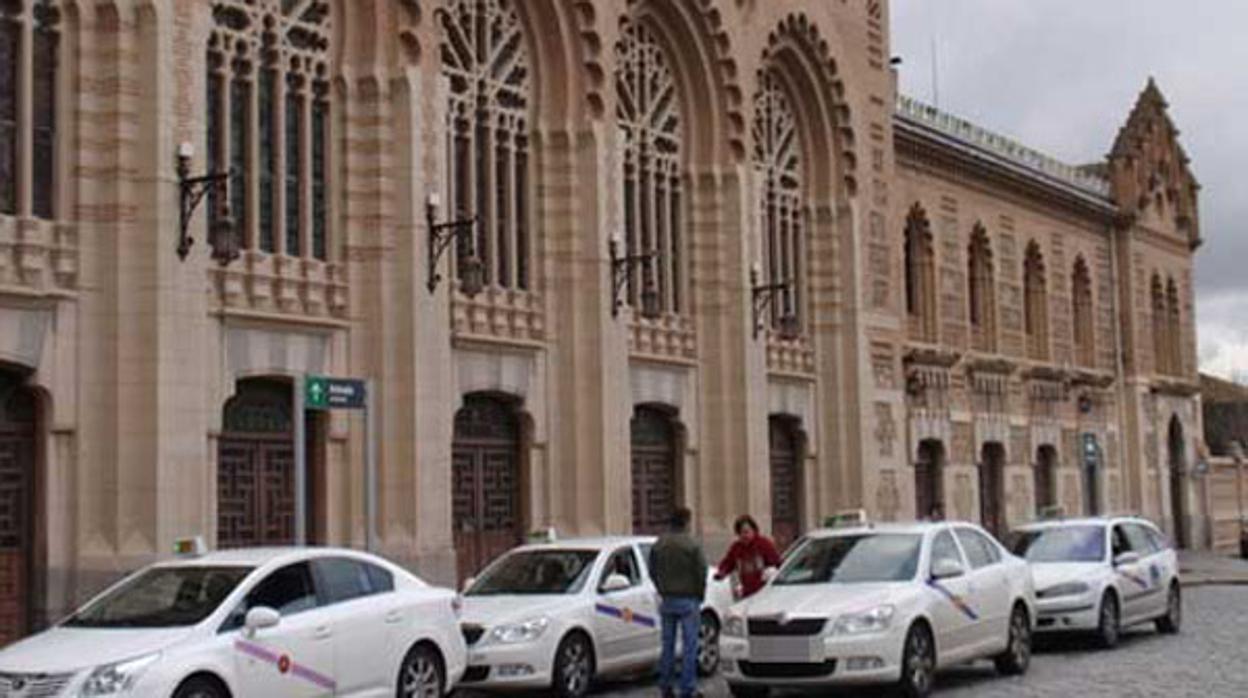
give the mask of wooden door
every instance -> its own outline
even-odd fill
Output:
[[[663,411],[647,407],[639,407],[635,411],[631,424],[631,457],[633,530],[635,534],[657,534],[667,530],[678,502],[678,489],[675,430],[670,417]]]
[[[225,410],[225,429],[218,443],[218,548],[292,545],[295,541],[295,467],[290,385],[277,381],[255,379],[240,382],[238,392],[227,404]]]
[[[801,444],[795,424],[790,420],[773,417],[770,421],[770,469],[772,512],[772,535],[778,550],[785,550],[801,533],[801,474],[800,470]]]
[[[524,526],[521,505],[520,429],[514,408],[507,401],[487,396],[469,396],[456,416],[452,455],[453,479],[453,535],[460,581],[473,576],[490,561],[524,540]]]
[[[0,373],[0,648],[30,632],[31,622],[35,536],[34,531],[36,450],[35,427],[36,406],[33,394],[15,377]]]

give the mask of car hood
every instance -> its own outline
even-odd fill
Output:
[[[11,645],[0,651],[0,671],[22,673],[60,673],[80,670],[136,658],[162,650],[189,636],[191,628],[157,629],[114,629],[63,627],[56,627]]]
[[[812,617],[829,618],[845,613],[866,611],[882,604],[892,603],[911,590],[913,585],[908,583],[844,584],[825,583],[806,585],[770,585],[754,596],[733,606],[734,613],[752,617],[782,616],[787,617]]]
[[[1041,592],[1057,584],[1080,581],[1088,581],[1094,579],[1104,573],[1107,568],[1101,563],[1086,563],[1064,562],[1062,563],[1033,563],[1031,567],[1034,585],[1037,592]]]
[[[564,595],[486,595],[465,597],[462,618],[463,623],[492,627],[507,623],[523,622],[536,617],[566,613],[576,605],[578,596],[570,594]]]

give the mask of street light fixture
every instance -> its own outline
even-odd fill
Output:
[[[753,337],[757,339],[764,325],[763,321],[764,313],[768,312],[775,303],[780,293],[789,291],[793,284],[788,280],[771,284],[761,284],[762,271],[760,263],[756,262],[750,268],[750,277],[753,331]],[[797,317],[791,310],[786,308],[778,321],[778,333],[781,339],[788,341],[796,339],[800,336],[800,322]]]
[[[212,257],[224,266],[239,256],[239,247],[233,219],[230,215],[227,184],[230,178],[236,174],[233,168],[192,177],[189,173],[194,153],[194,145],[185,141],[179,145],[176,162],[176,173],[179,181],[180,203],[180,224],[178,244],[176,249],[179,259],[184,261],[194,243],[189,230],[190,222],[196,209],[210,191],[217,190],[216,210],[212,228],[209,232],[209,243],[213,250]]]
[[[438,263],[452,241],[456,242],[461,293],[472,298],[484,289],[484,264],[476,252],[474,235],[477,219],[476,215],[469,217],[461,212],[458,219],[438,223],[437,216],[441,198],[435,193],[429,193],[426,206],[426,219],[428,230],[428,278],[427,287],[430,293],[434,292],[442,277],[438,271]]]
[[[658,250],[631,255],[620,255],[624,245],[619,233],[614,233],[608,242],[612,284],[612,316],[616,317],[625,302],[621,295],[632,271],[633,267],[649,263],[660,256]],[[659,317],[661,313],[659,294],[652,274],[647,274],[643,268],[643,286],[640,293],[641,317],[652,319]]]

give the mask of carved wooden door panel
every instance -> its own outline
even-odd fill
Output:
[[[491,560],[522,541],[524,529],[520,500],[521,491],[519,427],[512,407],[500,400],[484,397],[469,397],[456,417],[452,457],[453,479],[452,487],[453,537],[457,555],[457,568],[461,581],[476,574]]]
[[[770,466],[772,513],[772,535],[778,549],[783,550],[801,534],[800,504],[801,500],[800,461],[800,443],[794,432],[794,426],[781,419],[771,419],[770,424]]]
[[[31,598],[34,545],[35,467],[35,408],[33,396],[17,384],[0,375],[0,648],[30,631]]]
[[[635,534],[656,534],[667,530],[678,500],[675,433],[669,417],[660,411],[647,408],[637,408],[631,425],[632,439],[631,471],[632,475],[632,503],[633,529]]]
[[[227,403],[225,414],[225,431],[218,441],[218,548],[290,545],[295,542],[295,473],[293,431],[290,416],[290,387],[277,382],[256,380],[241,382],[238,394]]]

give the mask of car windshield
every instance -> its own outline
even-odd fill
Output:
[[[916,534],[863,534],[810,538],[789,554],[774,583],[778,585],[794,585],[828,583],[863,583],[904,581],[914,578],[917,570],[922,537]]]
[[[489,566],[465,593],[469,596],[512,594],[565,594],[577,592],[584,586],[599,551],[559,549],[555,550],[530,550],[510,553]]]
[[[1100,525],[1078,525],[1046,528],[1016,532],[1011,543],[1012,552],[1030,562],[1101,562],[1105,557],[1105,527]]]
[[[239,566],[174,566],[152,568],[130,579],[82,609],[65,622],[66,626],[100,628],[154,628],[196,625],[212,613],[254,568]]]

